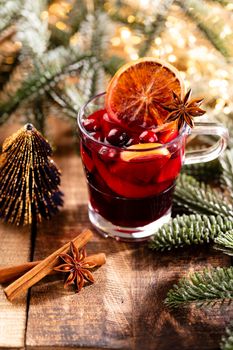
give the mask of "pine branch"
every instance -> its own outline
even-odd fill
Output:
[[[225,199],[221,193],[202,182],[199,182],[192,177],[184,174],[181,174],[178,179],[174,195],[174,200],[178,205],[187,209],[191,212],[195,213],[226,216],[233,218],[233,209],[232,205],[228,204]]]
[[[139,57],[141,57],[145,56],[150,49],[153,41],[155,37],[160,35],[160,34],[164,28],[165,23],[167,19],[168,12],[174,0],[164,0],[159,6],[156,1],[155,5],[154,3],[154,7],[156,10],[153,16],[153,20],[144,26],[143,31],[144,36],[145,34],[145,39],[142,44],[139,50]]]
[[[62,91],[52,90],[48,92],[57,104],[62,107],[63,111],[70,117],[76,120],[78,111],[81,106],[88,100],[93,96],[99,93],[104,91],[104,82],[105,76],[104,71],[102,65],[94,57],[88,61],[84,62],[82,69],[80,71],[79,81],[77,86],[73,85],[72,86],[66,85]]]
[[[216,240],[214,240],[217,245],[214,246],[215,249],[219,250],[228,255],[233,256],[233,231],[232,229],[227,232],[226,233],[222,232],[214,239]]]
[[[86,16],[86,20],[82,23],[78,32],[79,37],[79,41],[81,42],[82,51],[85,52],[87,51],[92,53],[97,59],[100,62],[105,59],[107,47],[108,47],[110,39],[113,33],[113,26],[106,13],[101,12],[97,11],[94,13],[90,13]]]
[[[230,195],[233,200],[233,149],[229,149],[231,150],[226,150],[223,157],[220,158],[220,163],[222,168],[221,181],[224,188],[230,192]]]
[[[233,220],[220,216],[210,216],[204,215],[195,214],[191,215],[187,215],[177,216],[176,218],[172,219],[170,223],[164,225],[155,233],[153,237],[149,243],[149,246],[151,249],[163,251],[190,245],[208,243],[214,240],[219,234],[224,235],[228,231],[233,229]]]
[[[186,14],[197,23],[197,25],[201,31],[205,34],[206,37],[212,44],[224,57],[228,58],[232,57],[233,52],[232,51],[232,36],[228,36],[221,39],[221,34],[223,31],[225,24],[222,20],[221,15],[216,23],[216,12],[212,10],[212,8],[207,4],[200,0],[180,0],[178,3],[185,11]]]
[[[107,74],[113,75],[125,62],[125,59],[121,57],[114,55],[109,58],[110,59],[105,60],[104,64],[104,68]]]
[[[195,177],[198,181],[209,181],[218,180],[221,174],[221,168],[220,163],[218,159],[205,163],[200,163],[188,165],[184,165],[181,172],[187,175]]]
[[[4,30],[5,29],[9,26],[12,25],[13,20],[16,20],[19,16],[20,11],[22,6],[23,1],[19,0],[1,0],[0,3],[1,12],[0,13],[0,31]]]
[[[28,76],[22,83],[22,85],[13,95],[9,97],[8,101],[0,103],[1,116],[0,114],[0,125],[4,123],[9,116],[17,107],[21,103],[30,96],[40,95],[44,93],[56,84],[60,79],[64,79],[64,77],[74,71],[79,70],[85,60],[89,58],[88,54],[84,55],[78,54],[72,50],[63,48],[59,48],[51,51],[44,55],[43,60],[43,64],[40,64],[40,62],[36,61],[35,62],[33,71]]]
[[[47,0],[37,0],[35,3],[30,0],[26,0],[23,7],[21,11],[21,17],[18,23],[18,27],[17,38],[23,45],[23,51],[27,54],[38,57],[43,57],[43,55],[46,51],[50,37],[50,33],[48,29],[48,21],[47,17],[43,18],[41,16],[42,12],[47,9]]]
[[[225,334],[222,338],[221,344],[220,346],[221,350],[232,350],[233,348],[233,322],[231,322],[230,326],[226,328]]]
[[[209,270],[205,270],[201,272],[195,272],[186,277],[179,280],[178,284],[173,286],[173,288],[169,291],[165,300],[165,304],[170,307],[175,308],[180,306],[184,307],[189,305],[190,303],[194,303],[198,306],[213,304],[217,302],[223,303],[226,301],[231,301],[233,298],[233,267],[225,268],[216,267]]]

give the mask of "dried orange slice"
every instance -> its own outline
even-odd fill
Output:
[[[109,117],[123,126],[136,127],[140,126],[146,128],[160,126],[165,123],[169,112],[164,109],[162,105],[167,105],[171,104],[173,98],[172,91],[183,98],[184,92],[184,84],[177,69],[166,62],[155,58],[147,57],[128,63],[119,69],[110,82],[107,88],[106,99],[106,107]]]
[[[164,145],[157,143],[146,143],[144,144],[138,144],[130,146],[125,151],[121,152],[121,159],[128,162],[136,162],[144,160],[152,160],[156,158],[154,157],[163,157],[170,158],[170,152],[164,147],[160,147]]]

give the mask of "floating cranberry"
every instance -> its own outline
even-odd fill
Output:
[[[158,141],[158,137],[157,137],[156,133],[150,130],[146,131],[144,131],[140,134],[139,139],[141,143],[154,143]]]
[[[100,158],[105,161],[112,161],[115,157],[116,159],[117,154],[118,154],[116,150],[112,148],[103,146],[99,151]]]
[[[123,131],[119,130],[121,129],[113,128],[115,129],[111,129],[106,138],[107,141],[111,144],[115,146],[119,146],[120,147],[126,145],[129,140],[129,137],[127,133]]]
[[[94,132],[100,130],[100,124],[98,120],[90,118],[89,120],[89,118],[85,120],[84,119],[83,124],[84,128],[89,132]]]

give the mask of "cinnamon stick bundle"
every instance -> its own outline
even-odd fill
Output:
[[[70,245],[70,241],[50,255],[27,272],[22,276],[8,286],[4,291],[8,299],[11,301],[20,295],[25,292],[36,283],[38,282],[47,275],[51,273],[55,267],[59,264],[59,257],[58,259],[59,254],[68,252]],[[90,230],[85,230],[80,234],[72,240],[72,241],[77,248],[78,249],[82,247],[87,244],[87,242],[94,236]]]

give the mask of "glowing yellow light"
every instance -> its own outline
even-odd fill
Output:
[[[159,37],[158,37],[154,40],[156,45],[160,45],[162,43],[162,39]]]
[[[177,39],[177,43],[178,47],[183,48],[185,45],[185,41],[182,37],[178,37]]]
[[[74,46],[75,45],[78,43],[79,37],[78,33],[74,34],[70,39],[70,44]]]
[[[53,4],[49,7],[49,11],[51,15],[52,14],[58,17],[62,18],[66,17],[66,15],[64,10],[60,4],[55,4],[57,3]]]
[[[56,28],[57,28],[62,31],[65,31],[67,29],[67,25],[63,22],[59,21],[56,23]]]
[[[227,25],[226,24],[223,28],[222,32],[220,33],[220,37],[223,38],[224,38],[229,35],[233,33],[232,32],[231,28]]]
[[[153,56],[159,57],[160,55],[160,50],[156,49],[153,49],[152,52]]]
[[[131,40],[133,44],[137,45],[138,44],[140,43],[142,39],[138,36],[132,36]]]
[[[131,15],[130,16],[129,15],[127,19],[128,23],[133,23],[135,20],[135,16]]]
[[[196,40],[195,36],[191,35],[189,35],[188,39],[190,44],[194,44],[196,41]]]
[[[175,62],[176,62],[177,58],[176,56],[172,54],[173,55],[169,55],[168,57],[168,61],[172,63]]]
[[[137,53],[132,53],[131,52],[130,57],[132,60],[137,60],[139,57]]]
[[[122,27],[120,30],[120,34],[123,41],[127,41],[131,36],[131,34],[130,30],[126,27]]]
[[[113,37],[111,40],[112,47],[113,46],[119,46],[121,43],[121,41],[119,37]]]
[[[48,17],[48,11],[42,11],[40,16],[42,20],[46,20]]]
[[[231,112],[231,111],[230,107],[226,106],[225,108],[224,106],[223,112],[226,114],[230,114]]]
[[[168,54],[173,52],[173,47],[171,45],[167,44],[166,46],[165,44],[165,50]]]
[[[233,10],[233,3],[229,3],[228,5],[227,3],[226,9],[230,11],[231,10]]]

